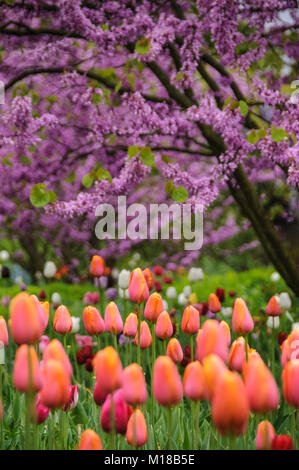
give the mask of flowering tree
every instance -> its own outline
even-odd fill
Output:
[[[79,0],[7,0],[0,3],[2,42],[0,76],[5,85],[6,101],[1,118],[1,190],[0,213],[7,219],[18,206],[26,207],[26,220],[33,216],[31,203],[46,208],[39,211],[41,218],[60,217],[78,221],[87,227],[97,205],[102,202],[114,202],[118,195],[150,199],[156,186],[159,199],[202,204],[206,210],[224,193],[229,192],[251,224],[271,261],[292,289],[299,295],[299,274],[264,203],[267,182],[275,180],[286,187],[289,195],[297,190],[299,178],[298,160],[299,108],[295,89],[289,88],[298,73],[298,6],[296,0],[156,0],[117,0],[113,1]],[[298,203],[289,197],[283,218],[293,218]],[[15,226],[21,227],[23,214],[14,219]],[[144,191],[139,189],[140,182],[145,182]]]

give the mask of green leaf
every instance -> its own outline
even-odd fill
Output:
[[[140,157],[142,161],[146,166],[150,166],[154,165],[155,161],[155,158],[153,153],[152,152],[150,147],[149,146],[145,146],[147,147],[142,148],[140,152]]]
[[[46,205],[49,201],[49,194],[46,190],[46,185],[41,183],[39,183],[32,187],[30,195],[30,202],[36,207],[42,207]]]
[[[140,147],[136,145],[133,145],[128,147],[128,152],[127,152],[129,157],[132,158],[136,156],[139,152],[140,151]]]
[[[93,93],[92,96],[92,101],[94,104],[98,104],[100,103],[102,99],[102,95],[101,95],[97,93]]]
[[[289,138],[289,137],[288,133],[281,127],[277,128],[274,125],[271,129],[271,136],[274,142],[282,142],[285,138]]]
[[[242,100],[240,100],[239,103],[239,107],[241,115],[245,117],[246,115],[247,117],[248,111],[248,106],[246,102]]]
[[[114,90],[116,94],[117,93],[119,93],[117,92],[121,89],[122,83],[122,82],[123,81],[119,80],[116,85]]]
[[[107,169],[99,168],[96,172],[96,176],[97,180],[108,180],[111,184],[112,182],[112,177],[110,173]]]
[[[167,155],[165,154],[163,154],[161,158],[163,162],[167,164],[174,163],[174,159],[173,159]]]
[[[165,189],[166,193],[170,195],[171,196],[173,192],[173,191],[175,188],[174,184],[172,180],[168,180],[165,185]]]
[[[50,200],[47,202],[52,203],[56,202],[57,198],[57,197],[56,193],[52,190],[51,190],[47,192],[49,199]]]
[[[143,55],[147,54],[150,50],[150,46],[151,46],[149,38],[142,38],[136,42],[135,51],[139,54]]]
[[[244,42],[239,44],[235,47],[235,51],[236,55],[242,55],[249,51],[250,50],[255,49],[260,45],[256,42],[252,41],[246,41]]]
[[[175,187],[171,195],[174,200],[179,203],[183,203],[187,200],[188,196],[188,192],[186,188],[182,186],[180,186],[176,188]]]
[[[94,181],[94,179],[89,175],[91,174],[86,174],[82,179],[82,183],[86,188],[90,188],[92,185]]]
[[[230,103],[232,99],[232,95],[229,95],[227,99],[225,101],[223,105],[223,108],[227,107]]]

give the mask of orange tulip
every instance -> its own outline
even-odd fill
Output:
[[[220,323],[220,327],[223,331],[227,339],[227,344],[229,348],[231,341],[231,337],[230,328],[226,321],[221,321]]]
[[[134,447],[141,447],[146,444],[148,437],[147,427],[144,415],[140,409],[136,409],[132,414],[128,422],[127,428],[126,437],[128,444]]]
[[[49,302],[40,302],[36,295],[32,295],[31,298],[33,298],[35,302],[38,312],[39,312],[41,325],[42,333],[42,335],[48,325],[49,315]]]
[[[228,362],[229,364],[229,368],[236,371],[241,372],[243,367],[243,365],[246,360],[245,345],[245,341],[244,337],[238,337],[232,344],[229,354]],[[247,349],[249,352],[249,349],[247,345]]]
[[[192,335],[197,333],[199,329],[200,324],[199,311],[191,305],[187,306],[183,313],[181,325],[182,330],[184,333]]]
[[[235,332],[240,335],[244,335],[249,333],[253,330],[254,324],[253,320],[250,313],[244,300],[240,298],[237,298],[234,303],[232,318],[232,325]]]
[[[284,368],[288,361],[296,359],[299,359],[299,328],[295,328],[290,334],[284,342],[281,348],[282,352],[282,358],[281,356],[282,365]]]
[[[168,342],[166,354],[171,358],[174,362],[179,363],[182,361],[183,357],[183,352],[181,346],[179,342],[176,338],[171,338],[169,342]]]
[[[152,344],[152,336],[148,325],[147,322],[143,321],[141,322],[140,331],[140,348],[143,350],[149,348]],[[138,346],[138,333],[137,331],[134,341],[135,346]]]
[[[72,319],[70,314],[67,308],[63,305],[62,305],[57,308],[57,309],[54,316],[53,322],[53,326],[56,333],[62,334],[66,334],[71,332],[72,330]]]
[[[213,398],[218,381],[221,376],[227,369],[224,363],[220,357],[214,354],[211,354],[204,358],[202,362],[205,375],[207,390],[208,399],[210,400]]]
[[[126,319],[123,332],[125,336],[131,337],[135,337],[137,332],[138,320],[137,315],[134,313],[130,313]]]
[[[143,274],[147,283],[149,291],[150,290],[152,289],[154,285],[154,281],[153,276],[149,268],[145,268],[143,271]]]
[[[42,330],[41,317],[35,301],[28,293],[22,292],[14,297],[10,305],[10,328],[13,339],[18,344],[32,344],[39,340],[39,339],[42,334]]]
[[[226,361],[227,353],[228,352],[227,341],[226,335],[223,329],[221,328],[219,323],[215,320],[207,319],[203,325],[202,330],[200,334],[197,339],[197,359],[201,361],[210,354],[216,354],[224,361]]]
[[[282,314],[282,310],[281,310],[277,300],[276,297],[277,296],[272,296],[269,301],[266,308],[266,313],[270,316],[278,316]]]
[[[101,440],[97,433],[91,429],[86,429],[88,430],[84,431],[81,437],[79,445],[79,450],[103,450]]]
[[[260,422],[257,428],[256,441],[256,449],[259,450],[270,450],[271,448],[271,443],[276,434],[274,429],[272,425],[269,421],[265,420]]]
[[[264,413],[273,411],[278,407],[279,401],[279,391],[275,380],[270,371],[262,360],[257,356],[253,356],[244,363],[243,369],[243,373],[247,395],[251,411],[258,413]]]
[[[6,322],[3,316],[0,316],[0,346],[2,342],[2,344],[5,348],[8,344],[9,340],[7,327]]]
[[[147,320],[151,322],[156,322],[160,314],[164,309],[163,301],[161,296],[159,293],[155,292],[156,293],[151,294],[148,299],[146,303],[144,311],[144,315]]]
[[[203,367],[197,360],[188,364],[185,370],[183,380],[183,387],[184,393],[190,400],[197,401],[202,400],[207,398],[207,389],[205,376],[205,372]]]
[[[70,378],[72,374],[72,366],[67,354],[66,353],[62,345],[57,339],[54,339],[48,343],[44,350],[43,355],[43,362],[45,362],[49,360],[50,359],[58,361],[62,364],[66,372],[69,377]]]
[[[122,380],[122,367],[120,359],[118,354],[113,347],[109,346],[99,351],[94,358],[93,362],[97,380],[100,384],[105,393],[110,393],[116,390],[121,386]]]
[[[149,296],[149,288],[143,273],[141,269],[137,268],[132,271],[130,278],[129,285],[129,296],[132,302],[139,304],[143,302],[148,301],[147,300]]]
[[[110,333],[113,334],[120,334],[123,330],[123,323],[119,310],[117,306],[114,302],[110,302],[106,307],[104,321],[105,319],[105,330]]]
[[[175,405],[181,401],[182,397],[182,385],[179,373],[173,361],[167,356],[159,356],[155,362],[154,368],[153,379],[153,391],[155,398],[161,406],[170,406]]]
[[[104,260],[101,256],[97,255],[94,255],[91,261],[89,270],[91,275],[95,277],[101,277],[104,273],[105,268],[105,264]]]
[[[157,320],[155,328],[156,336],[161,339],[165,339],[170,338],[173,334],[173,326],[169,315],[167,311],[163,311],[159,316]]]
[[[48,359],[43,365],[42,373],[43,379],[43,385],[40,394],[40,399],[42,404],[51,409],[59,408],[63,408],[68,403],[70,394],[71,386],[69,377],[67,373],[63,364],[59,361],[52,359]]]
[[[284,369],[282,374],[283,388],[283,393],[286,401],[289,405],[299,409],[299,359],[294,359],[296,360],[289,361]]]
[[[98,335],[102,334],[105,330],[105,325],[104,321],[99,312],[95,307],[91,306],[88,306],[84,308],[83,315],[83,320],[84,326],[86,330],[89,335]]]
[[[236,436],[241,435],[245,430],[247,426],[249,414],[249,406],[245,388],[243,381],[237,373],[227,370],[220,377],[216,387],[214,396],[212,400],[212,419],[219,432],[223,435],[232,434]]]
[[[34,347],[23,344],[18,348],[15,359],[13,374],[13,379],[14,385],[19,391],[23,393],[27,393],[31,390],[32,391],[37,392],[41,389],[42,385],[42,376],[37,355]],[[29,353],[30,355],[31,364],[29,368]],[[31,371],[31,379],[30,376],[30,369]]]
[[[137,363],[131,364],[123,370],[122,385],[123,397],[126,402],[131,405],[139,405],[145,403],[147,398],[147,392],[144,374],[141,368]]]
[[[212,292],[209,296],[208,305],[209,309],[212,313],[216,313],[220,311],[221,309],[221,304],[219,299],[217,295],[213,293]]]

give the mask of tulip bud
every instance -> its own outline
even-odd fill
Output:
[[[31,295],[33,296],[30,296],[35,302],[38,313],[39,313],[41,326],[41,332],[42,334],[45,330],[48,324],[49,316],[49,302],[40,302],[36,295]]]
[[[36,304],[35,300],[31,297],[26,292],[22,292],[14,297],[10,305],[10,329],[12,337],[17,344],[31,344],[36,342],[42,334],[41,316]]]
[[[227,370],[221,376],[217,384],[212,402],[212,419],[219,432],[223,435],[232,434],[236,436],[243,434],[247,426],[249,414],[249,406],[244,384],[242,380],[238,374]]]
[[[174,362],[179,363],[183,360],[183,352],[181,346],[179,342],[176,338],[171,338],[169,342],[168,341],[167,349],[166,353],[168,357],[170,357]]]
[[[35,412],[31,414],[31,421],[39,425],[40,424],[44,423],[48,417],[50,412],[50,409],[42,404],[40,400],[40,396],[39,393],[36,397],[35,402]]]
[[[121,390],[117,390],[117,391],[113,393],[114,418],[115,432],[119,434],[125,434],[126,432],[128,420],[128,406],[125,401]],[[108,433],[111,431],[111,405],[111,394],[109,394],[106,399],[102,407],[100,420],[103,430]]]
[[[105,325],[104,321],[99,312],[95,307],[92,306],[88,306],[84,308],[83,315],[83,320],[84,326],[88,334],[93,335],[98,335],[102,334],[105,330]]]
[[[138,323],[138,318],[136,314],[134,313],[130,313],[126,319],[123,331],[124,335],[130,337],[135,337],[137,333]]]
[[[93,394],[93,398],[95,402],[98,406],[102,406],[106,399],[108,394],[106,390],[104,390],[99,381],[96,381]]]
[[[202,361],[205,374],[206,383],[208,395],[209,400],[212,400],[219,379],[222,375],[227,369],[224,363],[220,357],[214,354],[211,354],[206,357]]]
[[[40,370],[39,361],[35,350],[33,346],[29,346],[24,344],[19,347],[16,354],[13,373],[13,381],[14,385],[20,392],[24,393],[33,392],[37,392],[41,389],[42,385],[42,375]],[[29,360],[31,361],[31,365],[29,367]]]
[[[160,339],[165,339],[170,338],[173,334],[173,326],[169,315],[167,311],[163,311],[159,316],[157,320],[155,328],[156,336]]]
[[[97,380],[101,385],[103,389],[108,393],[113,392],[121,386],[122,374],[122,366],[118,354],[115,349],[109,346],[99,351],[94,358],[94,367],[96,375]]]
[[[94,255],[91,261],[89,270],[91,275],[95,277],[101,277],[104,273],[105,268],[105,264],[104,260],[101,256],[97,255]]]
[[[148,437],[147,427],[144,415],[140,409],[136,409],[132,414],[128,422],[127,428],[126,437],[128,444],[134,447],[141,447],[146,444]]]
[[[202,361],[204,357],[208,356],[210,354],[215,354],[219,356],[223,361],[226,361],[227,353],[228,351],[226,334],[217,321],[209,319],[203,324],[202,331],[197,339],[197,360]]]
[[[63,408],[69,400],[70,386],[70,382],[69,377],[67,373],[63,364],[57,360],[49,359],[44,363],[42,372],[43,380],[43,385],[40,393],[40,397],[41,403],[49,408],[53,409],[58,408]]]
[[[107,306],[106,308],[104,320],[105,322],[105,330],[110,333],[113,334],[120,334],[123,330],[123,322],[119,311],[117,306],[114,302],[110,302]]]
[[[125,290],[129,287],[130,275],[130,271],[123,269],[119,274],[118,281],[118,285],[121,289]]]
[[[148,325],[146,321],[142,321],[140,327],[140,348],[143,350],[149,348],[152,344],[152,336]],[[135,346],[138,346],[138,333],[137,331],[134,341]]]
[[[220,322],[220,329],[222,329],[227,339],[227,344],[229,348],[231,341],[231,337],[230,328],[228,324],[224,321],[224,320]]]
[[[140,304],[143,302],[147,301],[147,300],[149,296],[149,291],[147,283],[143,273],[141,269],[137,268],[132,271],[130,278],[129,287],[129,294],[131,301],[135,303]]]
[[[155,398],[161,406],[170,406],[175,405],[181,401],[183,393],[182,389],[182,385],[179,373],[173,361],[167,356],[161,356],[157,358],[154,366],[153,381],[153,391]]]
[[[122,385],[123,398],[128,404],[135,405],[139,405],[145,403],[147,398],[147,392],[144,374],[141,368],[138,364],[134,363],[126,367],[123,372]]]
[[[54,316],[53,322],[53,326],[56,333],[62,334],[66,334],[71,332],[72,330],[73,324],[71,316],[67,308],[63,305],[62,305],[57,308],[57,309]]]
[[[75,385],[70,385],[69,394],[69,399],[67,403],[65,405],[63,409],[65,410],[63,411],[70,411],[74,409],[77,406],[79,398],[79,389],[77,384]]]
[[[283,391],[284,397],[286,401],[289,405],[294,407],[298,409],[299,407],[299,359],[295,359],[288,362],[285,367],[282,374],[283,387]]]
[[[246,360],[245,343],[245,339],[242,337],[238,337],[232,344],[229,354],[228,362],[229,364],[229,368],[238,372],[242,372],[243,365]],[[249,352],[249,348],[247,345],[247,349]]]
[[[253,320],[249,311],[246,304],[243,299],[237,298],[234,303],[232,318],[232,325],[235,332],[240,335],[244,335],[249,333],[253,330],[254,324]]]
[[[86,429],[88,430],[84,431],[81,437],[79,445],[79,450],[103,450],[102,445],[100,437],[92,430],[90,429]]]
[[[189,305],[184,311],[183,313],[181,325],[182,330],[184,333],[192,335],[197,333],[199,329],[200,323],[199,311],[191,305]]]
[[[269,421],[265,420],[260,422],[257,429],[256,440],[256,449],[259,450],[270,450],[272,441],[274,439],[275,435],[275,431],[272,425]]]
[[[287,435],[278,435],[273,438],[271,444],[271,450],[294,450],[295,448],[294,443],[292,437],[291,437]]]
[[[8,344],[9,340],[7,327],[6,322],[3,316],[0,316],[0,345],[2,342],[2,344],[5,348]]]
[[[62,345],[57,339],[53,339],[46,347],[44,350],[43,357],[43,361],[45,362],[51,359],[59,361],[63,366],[65,370],[69,377],[70,378],[72,374],[72,367],[69,359]]]
[[[207,389],[205,376],[205,372],[203,367],[198,361],[194,361],[187,365],[184,374],[183,383],[183,387],[184,393],[190,400],[197,401],[202,400],[207,398]]]
[[[143,270],[143,274],[147,283],[149,291],[153,288],[154,284],[154,282],[152,274],[149,268],[146,268]]]
[[[278,303],[276,296],[272,296],[269,301],[266,308],[266,313],[270,316],[278,316],[282,314],[282,312]]]
[[[163,302],[162,298],[159,293],[155,292],[156,293],[151,294],[148,299],[145,306],[144,312],[144,316],[148,321],[152,322],[156,322],[160,314],[164,309]]]
[[[216,313],[220,311],[221,309],[221,304],[219,299],[217,295],[213,293],[212,292],[209,296],[208,306],[210,311],[213,313]]]

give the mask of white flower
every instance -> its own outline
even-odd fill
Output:
[[[189,282],[195,282],[203,279],[204,278],[204,274],[201,268],[197,268],[193,267],[189,269],[188,278]]]
[[[129,299],[129,291],[130,290],[126,289],[119,288],[118,291],[120,298],[125,299]]]
[[[1,250],[0,253],[0,261],[4,263],[8,261],[10,257],[9,253],[7,253],[9,252],[5,250]]]
[[[289,319],[293,324],[294,320],[291,314],[287,311],[286,310],[285,314],[288,319]]]
[[[71,319],[72,317],[72,333],[78,333],[80,329],[80,317],[76,317],[72,316]]]
[[[168,299],[172,299],[172,300],[176,299],[177,295],[177,293],[175,287],[171,286],[166,290],[166,296]]]
[[[40,281],[41,280],[43,276],[41,272],[40,271],[36,271],[38,272],[35,272],[35,277],[37,281]]]
[[[277,272],[273,272],[270,277],[271,281],[274,282],[278,282],[280,278],[280,274]]]
[[[270,316],[267,321],[267,325],[269,328],[273,328],[273,318],[274,320],[274,329],[275,329],[279,328],[280,322],[280,320],[278,316],[274,317]]]
[[[182,292],[180,295],[179,293],[178,300],[178,304],[181,305],[186,305],[187,301],[187,300],[184,294]]]
[[[118,286],[122,289],[127,289],[129,286],[130,276],[131,272],[125,269],[122,269],[118,277]]]
[[[282,292],[279,297],[279,305],[280,305],[282,309],[286,310],[290,308],[292,304],[289,294],[286,292]]]
[[[191,296],[192,290],[191,286],[188,285],[184,287],[183,292],[184,296],[188,299]]]
[[[221,311],[222,315],[225,317],[230,317],[232,314],[232,308],[230,307],[223,307]]]
[[[57,270],[55,263],[51,261],[47,261],[44,266],[44,268],[43,273],[46,278],[53,278]]]
[[[119,270],[115,267],[114,267],[111,272],[111,275],[113,279],[117,280],[119,276]]]
[[[297,323],[293,323],[292,326],[292,330],[297,329],[299,329],[299,322],[295,322]]]
[[[163,300],[163,307],[165,311],[168,311],[168,304],[166,300]]]
[[[53,303],[57,305],[61,305],[61,297],[59,293],[55,292],[54,292],[51,297],[52,304]]]
[[[140,259],[140,254],[137,252],[135,252],[132,257],[134,260],[135,261],[139,261]]]

